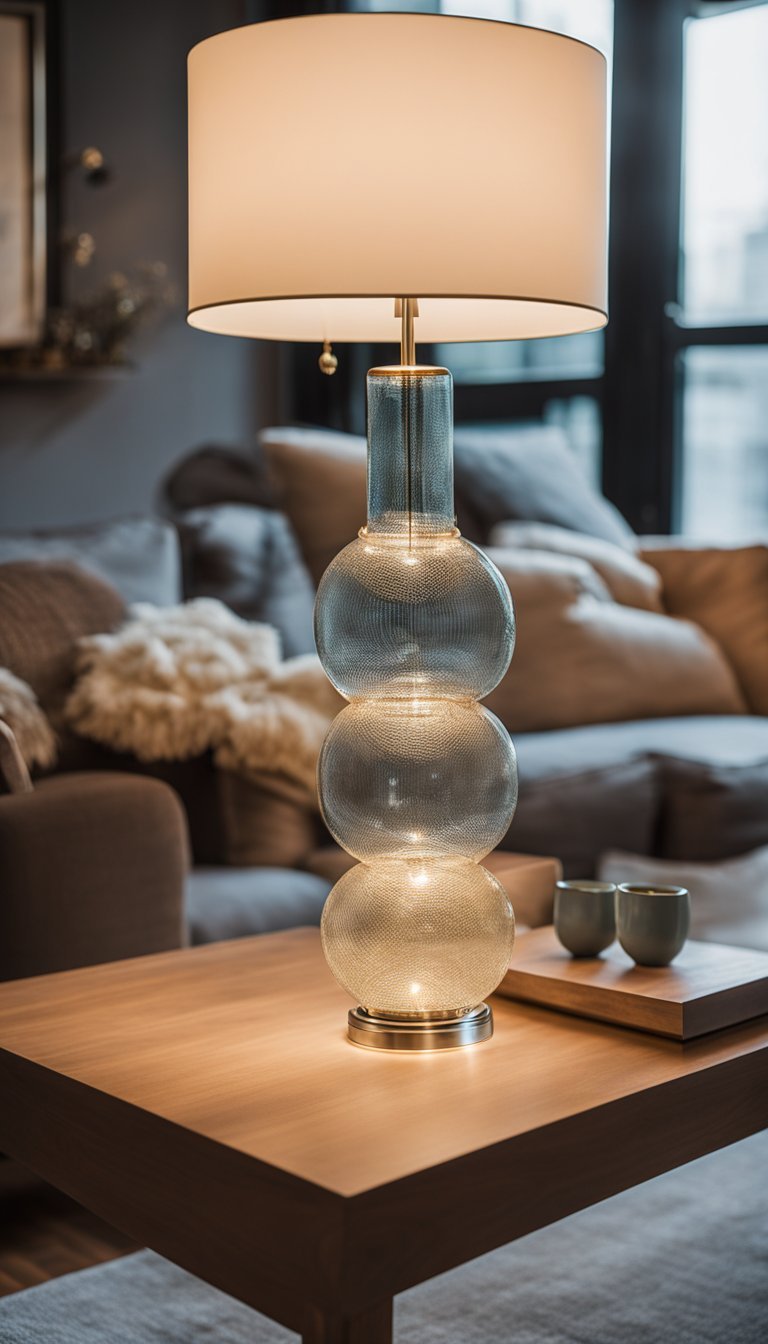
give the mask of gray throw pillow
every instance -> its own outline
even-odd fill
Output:
[[[234,449],[215,445],[206,445],[187,455],[176,464],[162,483],[161,498],[173,511],[182,511],[226,503],[236,503],[262,507],[275,507],[275,489],[268,479],[266,465],[258,451],[247,455]]]
[[[663,799],[661,853],[665,858],[700,861],[717,861],[746,853],[768,844],[768,758],[756,759],[750,763],[731,765],[660,755],[658,759]],[[734,891],[733,898],[738,900],[738,893]]]
[[[283,514],[271,510],[238,504],[226,504],[192,510],[181,515],[177,523],[182,549],[185,598],[212,597],[221,601],[243,619],[268,623],[280,632],[284,657],[314,652],[313,621],[314,589],[290,524]]]
[[[0,533],[0,564],[30,560],[50,562],[70,561],[111,585],[127,605],[141,601],[161,606],[172,606],[181,599],[181,584],[179,546],[175,530],[171,524],[155,518],[130,517],[68,528]]]
[[[520,781],[520,790],[516,814],[501,847],[532,854],[557,853],[566,877],[574,878],[595,876],[599,855],[614,845],[640,853],[652,847],[657,807],[656,765],[648,759],[639,758],[591,764],[586,759],[580,768],[569,758],[567,733],[550,735],[562,748],[564,768],[556,773],[545,768],[540,747],[541,734],[528,734],[516,739]]]
[[[491,527],[508,520],[532,521],[552,524],[613,542],[628,549],[636,547],[634,533],[618,511],[592,487],[578,460],[560,431],[553,426],[525,426],[458,428],[455,433],[455,474],[457,505],[460,517],[464,510],[479,523],[486,539]]]

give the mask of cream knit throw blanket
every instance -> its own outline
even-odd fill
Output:
[[[28,769],[36,765],[45,768],[54,764],[57,752],[55,734],[31,687],[8,670],[0,666],[0,779],[11,792],[26,792],[32,788]]]
[[[271,626],[243,621],[217,600],[204,598],[163,610],[144,603],[131,607],[131,618],[117,633],[85,637],[78,644],[78,680],[65,708],[67,720],[79,733],[118,750],[131,752],[144,761],[191,758],[211,749],[218,765],[245,775],[272,773],[288,778],[304,790],[308,799],[316,799],[315,774],[318,754],[329,723],[344,702],[329,683],[315,654],[281,661],[279,636]]]

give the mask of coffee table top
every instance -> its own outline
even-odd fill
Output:
[[[407,1056],[356,1049],[345,1039],[346,1014],[351,1002],[333,980],[322,958],[317,930],[302,929],[0,985],[0,1058],[17,1057],[136,1107],[339,1196],[352,1197],[498,1145],[757,1054],[768,1060],[765,1018],[684,1045],[495,998],[495,1035],[489,1043],[440,1054]]]

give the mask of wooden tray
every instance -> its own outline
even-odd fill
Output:
[[[560,944],[551,925],[521,934],[516,942],[511,966],[497,992],[503,996],[595,1019],[671,1037],[683,1041],[768,1013],[768,953],[709,943],[689,941],[673,964],[664,968],[637,967],[617,943],[596,959],[574,959]]]

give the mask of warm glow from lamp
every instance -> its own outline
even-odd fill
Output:
[[[419,298],[418,341],[493,340],[572,333],[604,325],[606,306],[605,58],[581,42],[537,29],[484,20],[433,15],[384,13],[325,15],[263,23],[222,33],[194,47],[189,58],[190,323],[209,331],[288,340],[399,341],[393,298],[410,294]]]

